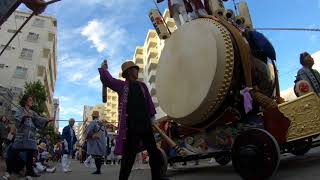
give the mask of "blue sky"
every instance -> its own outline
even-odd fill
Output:
[[[58,21],[58,79],[56,85],[56,89],[55,96],[60,98],[61,111],[60,116],[61,119],[68,119],[73,116],[76,120],[82,120],[83,105],[93,105],[101,103],[101,87],[98,76],[97,69],[104,58],[108,58],[110,70],[114,75],[118,73],[121,63],[127,59],[131,59],[136,46],[143,44],[147,32],[152,26],[147,15],[150,8],[154,8],[153,0],[80,0],[76,1],[72,0],[62,0],[62,2],[57,3],[48,8],[45,14],[55,16]],[[253,21],[255,27],[290,27],[313,28],[320,28],[319,22],[320,16],[320,0],[247,0]],[[296,72],[300,66],[299,63],[299,54],[303,51],[308,51],[314,53],[320,50],[320,33],[280,31],[263,31],[273,44],[277,52],[277,63],[280,73],[281,90],[292,86]],[[233,8],[232,4],[230,1],[226,3],[227,7]],[[166,3],[160,5],[161,10],[164,10]],[[63,122],[60,127],[67,125]]]

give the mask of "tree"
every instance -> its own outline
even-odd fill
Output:
[[[50,124],[45,128],[38,131],[40,132],[38,132],[41,138],[42,137],[46,137],[44,136],[49,135],[52,143],[54,144],[58,142],[57,141],[59,137],[59,136],[55,131],[54,126],[51,124]]]
[[[32,96],[33,98],[33,105],[32,110],[36,112],[40,115],[45,115],[46,109],[46,104],[47,94],[44,86],[39,80],[35,82],[26,82],[25,87],[24,85],[25,89],[24,94],[27,94]],[[23,96],[22,94],[21,98]]]

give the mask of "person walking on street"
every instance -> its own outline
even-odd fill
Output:
[[[13,157],[17,157],[20,152],[25,152],[27,157],[26,158],[26,176],[27,180],[29,180],[33,177],[38,177],[38,175],[34,173],[33,168],[33,156],[37,149],[36,133],[36,129],[42,129],[46,127],[49,122],[53,121],[53,117],[48,119],[40,116],[35,112],[31,110],[33,104],[33,100],[32,96],[28,95],[24,95],[20,102],[20,107],[17,111],[15,115],[16,125],[17,131],[15,139],[12,146],[12,151]],[[15,166],[14,162],[9,162],[9,170],[12,169],[11,167]],[[10,174],[13,172],[7,172]]]
[[[78,141],[77,140],[75,132],[73,128],[75,121],[72,117],[69,121],[69,125],[63,128],[62,136],[63,140],[63,156],[61,161],[62,163],[62,168],[63,172],[67,173],[72,171],[70,167],[71,162],[70,158],[72,157],[74,144]]]
[[[116,141],[115,153],[122,156],[119,180],[128,180],[135,160],[136,154],[145,149],[147,150],[150,157],[149,163],[151,168],[152,180],[163,180],[167,178],[162,177],[160,170],[162,160],[161,155],[156,145],[152,127],[152,122],[156,113],[154,105],[147,87],[143,82],[137,81],[138,77],[139,67],[131,61],[125,62],[122,66],[122,77],[126,79],[125,82],[112,77],[108,70],[107,60],[105,60],[99,69],[100,77],[102,84],[117,92],[119,96],[119,132]],[[143,147],[140,146],[142,141]]]
[[[99,120],[99,112],[97,111],[93,111],[92,116],[93,122],[92,120],[86,130],[87,144],[87,153],[89,154],[95,159],[96,171],[91,174],[101,174],[101,167],[103,162],[103,158],[106,154],[106,139],[107,133],[106,129],[101,120]]]

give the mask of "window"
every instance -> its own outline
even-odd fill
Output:
[[[8,50],[14,50],[16,48],[12,46],[9,46],[5,49]],[[2,50],[5,46],[6,45],[1,44],[0,49]]]
[[[21,54],[21,56],[20,57],[24,59],[32,60],[33,52],[33,50],[31,49],[23,48]]]
[[[48,33],[48,41],[53,42],[55,38],[55,34],[53,33]]]
[[[17,94],[22,93],[23,89],[18,87],[11,87],[11,91],[15,93],[19,93]]]
[[[16,69],[14,76],[15,78],[19,78],[23,79],[26,78],[27,72],[28,69],[23,67],[17,66]]]
[[[0,64],[0,69],[3,69],[4,68],[4,64]]]
[[[18,31],[13,29],[8,29],[7,32],[10,33],[16,33]]]
[[[50,49],[44,48],[43,49],[43,58],[48,58],[50,53]]]
[[[28,36],[27,37],[27,41],[33,42],[37,42],[39,38],[39,34],[33,33],[34,32],[29,32]]]
[[[33,26],[40,27],[44,27],[45,20],[38,18],[36,18],[33,23]]]
[[[15,15],[15,19],[19,20],[23,20],[27,17],[20,15]]]
[[[11,87],[11,89],[10,89],[13,94],[13,96],[15,100],[19,101],[19,98],[23,92],[23,89],[18,87]]]
[[[45,67],[44,66],[40,66],[40,64],[37,69],[37,75],[41,77],[44,75],[45,71]]]
[[[0,102],[0,106],[3,106],[3,102]]]

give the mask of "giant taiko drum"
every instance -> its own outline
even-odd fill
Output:
[[[158,102],[160,106],[167,115],[177,122],[181,124],[190,126],[204,122],[206,120],[219,109],[220,105],[224,102],[226,94],[228,93],[233,76],[235,53],[232,37],[228,30],[219,22],[212,19],[198,19],[185,24],[174,32],[170,38],[166,40],[164,49],[161,54],[157,72],[156,85]]]

